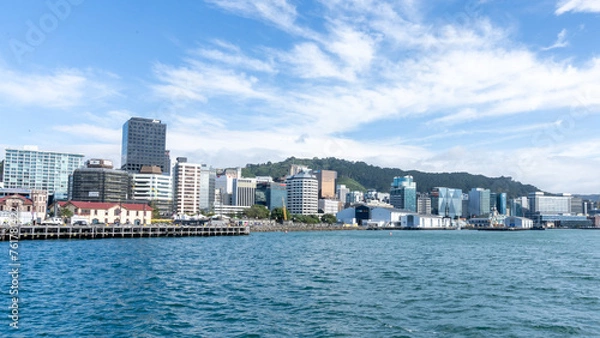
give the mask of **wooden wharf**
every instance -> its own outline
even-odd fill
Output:
[[[233,236],[250,235],[250,230],[249,226],[241,225],[212,225],[208,224],[200,225],[182,225],[164,224],[142,225],[128,225],[124,224],[116,225],[108,225],[101,224],[88,226],[74,225],[4,225],[0,226],[0,241],[21,240],[75,239],[125,238],[148,237],[189,237],[196,236],[201,237],[224,236]]]

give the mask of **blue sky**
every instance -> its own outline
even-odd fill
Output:
[[[383,166],[437,172],[467,172],[492,176],[508,176],[550,192],[599,193],[600,143],[600,0],[544,0],[523,2],[502,0],[432,1],[397,1],[341,0],[317,1],[275,0],[135,1],[50,0],[44,1],[5,1],[0,4],[0,148],[38,145],[40,149],[83,153],[89,158],[120,159],[121,127],[132,116],[157,118],[168,124],[167,146],[173,158],[186,155],[190,161],[222,167],[281,160],[290,157],[335,157]]]

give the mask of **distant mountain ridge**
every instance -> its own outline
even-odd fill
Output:
[[[375,189],[380,192],[388,192],[394,177],[399,176],[411,175],[416,183],[418,192],[430,192],[433,187],[441,187],[458,188],[466,192],[473,188],[486,188],[496,193],[507,193],[508,198],[524,196],[531,192],[540,191],[537,187],[515,181],[510,177],[503,176],[499,177],[488,177],[481,175],[475,175],[463,172],[451,173],[430,173],[413,170],[406,171],[401,169],[389,168],[383,168],[371,165],[361,161],[355,162],[334,158],[324,158],[302,159],[291,157],[281,162],[257,164],[248,164],[242,170],[244,177],[267,176],[278,178],[286,176],[292,164],[307,166],[311,169],[334,170],[338,172],[338,184],[346,184],[352,190],[358,190]]]

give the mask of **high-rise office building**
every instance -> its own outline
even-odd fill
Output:
[[[415,212],[417,211],[416,198],[416,182],[414,182],[412,176],[407,175],[403,177],[395,177],[390,190],[390,204],[397,208],[401,209]]]
[[[317,170],[312,172],[316,177],[318,181],[319,197],[321,199],[335,199],[336,195],[336,186],[337,172],[332,170]]]
[[[423,214],[428,215],[432,213],[432,201],[431,197],[427,194],[425,193],[421,193],[423,194],[417,194],[417,211],[415,211],[419,214]]]
[[[20,188],[27,189],[44,190],[53,196],[53,200],[67,200],[69,185],[69,176],[77,169],[83,166],[83,156],[85,155],[44,151],[39,151],[37,147],[33,146],[27,146],[22,149],[6,149],[6,153],[3,176],[5,188]]]
[[[318,213],[318,182],[316,177],[307,171],[302,171],[295,175],[290,176],[286,179],[287,191],[287,207],[292,214],[313,215]]]
[[[469,201],[468,208],[470,216],[482,216],[490,214],[490,190],[481,188],[472,188],[469,192]]]
[[[132,199],[131,192],[131,176],[125,171],[112,169],[112,161],[92,159],[87,162],[85,168],[76,169],[71,176],[69,184],[69,199],[75,201],[98,202],[110,202],[115,203],[125,201]]]
[[[133,117],[123,125],[121,169],[131,173],[139,173],[143,166],[159,166],[163,174],[170,175],[170,159],[169,152],[166,148],[166,125],[159,120]]]
[[[232,205],[239,206],[251,206],[255,204],[256,191],[257,183],[256,179],[252,178],[237,178],[233,180],[232,201]]]

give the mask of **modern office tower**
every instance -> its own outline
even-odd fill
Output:
[[[431,197],[427,194],[418,194],[417,197],[417,213],[420,214],[424,214],[428,215],[432,213],[432,202]]]
[[[528,194],[529,212],[531,214],[556,214],[554,215],[563,214],[571,214],[571,201],[572,197],[568,194],[564,194],[561,196],[547,196],[542,192],[536,192]]]
[[[266,207],[271,211],[276,208],[281,208],[286,205],[287,193],[286,185],[284,183],[272,182],[257,181],[255,204],[262,205]]]
[[[173,213],[173,190],[172,177],[170,176],[160,174],[161,170],[153,170],[154,167],[142,167],[141,172],[137,174],[132,174],[132,189],[133,199],[136,200],[146,201],[158,209],[161,216],[170,217]]]
[[[496,197],[496,209],[500,215],[507,215],[507,194],[505,193],[498,193]]]
[[[252,178],[237,178],[233,180],[232,205],[238,206],[251,206],[255,204],[256,188],[257,184],[256,179]]]
[[[527,215],[529,211],[529,202],[527,197],[520,197],[512,199],[511,198],[510,205],[510,216],[525,217],[526,213]]]
[[[291,214],[312,215],[318,213],[318,182],[316,177],[308,172],[302,171],[297,174],[289,177],[286,179],[287,189],[287,208]]]
[[[187,163],[187,158],[179,157],[174,167],[173,174],[173,185],[174,213],[183,214],[195,215],[203,211],[209,211],[214,207],[216,171],[205,164],[197,164]]]
[[[120,202],[124,202],[132,198],[131,193],[131,176],[125,171],[112,169],[112,161],[93,159],[86,162],[86,168],[76,169],[71,176],[69,184],[69,199],[75,201],[98,202],[110,202],[115,203]]]
[[[161,168],[162,174],[170,175],[170,160],[169,151],[166,150],[166,125],[159,120],[133,117],[123,125],[121,169],[131,173],[139,173],[143,166],[157,166]]]
[[[463,193],[462,196],[462,216],[463,218],[467,218],[470,216],[469,213],[469,194],[467,193]]]
[[[412,176],[407,175],[403,177],[395,177],[390,190],[390,203],[396,208],[416,212],[417,209],[416,204],[416,182],[414,182]]]
[[[344,203],[346,203],[346,198],[347,194],[351,191],[346,186],[342,184],[343,185],[337,185],[336,190],[336,196],[338,200]]]
[[[37,147],[33,146],[27,146],[22,149],[6,149],[6,153],[3,176],[5,188],[20,188],[27,189],[44,190],[53,196],[52,200],[66,200],[68,195],[69,183],[69,176],[77,169],[83,166],[83,155],[66,153],[39,151]]]
[[[332,170],[317,170],[312,172],[316,177],[318,181],[319,197],[321,199],[335,199],[336,193],[336,186],[337,172]]]
[[[462,216],[463,198],[462,190],[458,189],[443,187],[437,187],[432,189],[431,196],[431,213],[436,215],[453,218]]]
[[[468,208],[470,216],[482,216],[490,214],[490,190],[481,188],[472,188],[469,193],[469,208]]]
[[[571,213],[574,215],[584,215],[583,198],[577,197],[572,197],[571,200]]]

